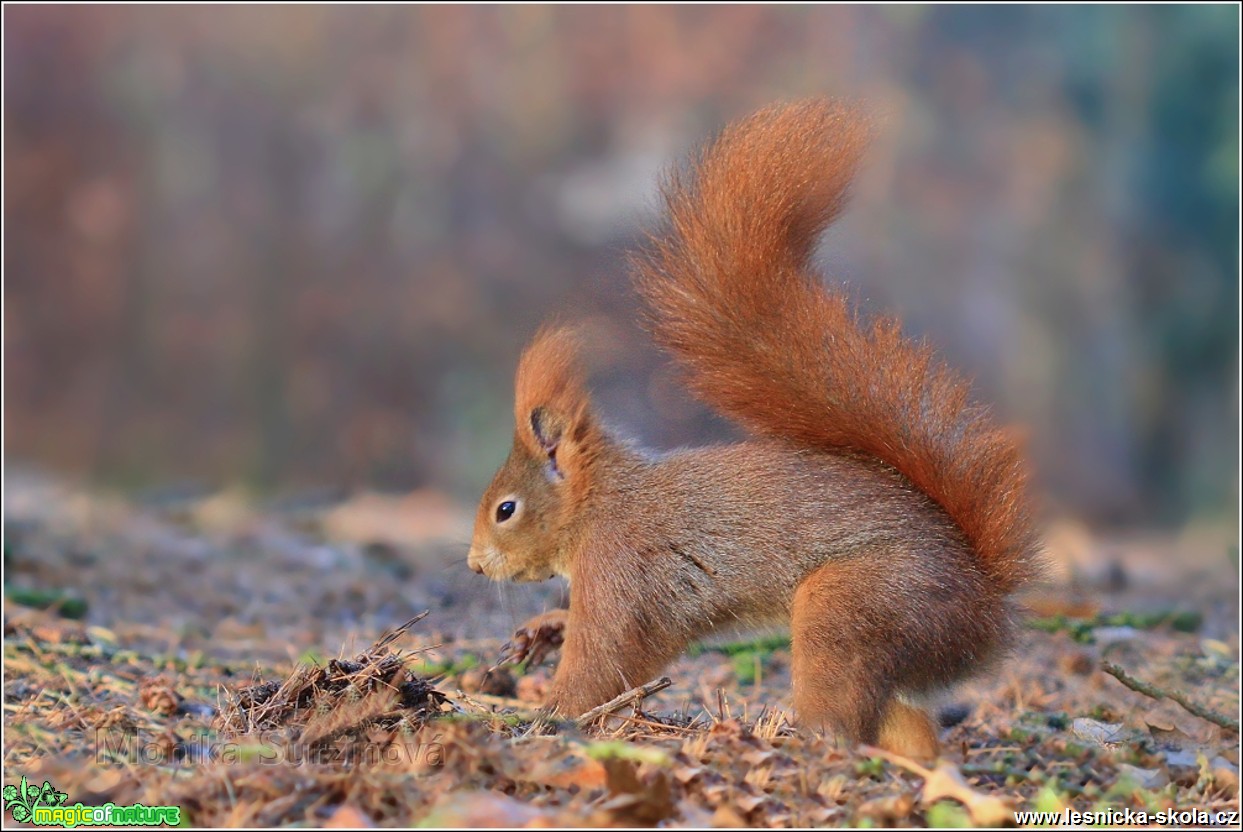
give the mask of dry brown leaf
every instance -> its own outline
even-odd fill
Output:
[[[344,804],[337,808],[323,824],[324,828],[339,828],[351,829],[373,828],[374,824],[369,816],[354,805]]]
[[[734,808],[726,804],[718,807],[711,817],[711,826],[721,828],[744,828],[749,825],[744,817]]]
[[[866,801],[858,807],[858,813],[862,816],[878,820],[890,825],[895,821],[906,819],[914,809],[914,797],[908,793],[885,796]]]
[[[1231,798],[1236,797],[1239,792],[1239,769],[1223,757],[1217,756],[1210,762],[1210,768],[1213,788]]]
[[[760,766],[770,761],[780,753],[773,749],[755,749],[748,751],[741,755],[740,759],[749,766],[756,767]]]
[[[687,785],[700,778],[703,774],[704,770],[702,766],[681,766],[672,770],[673,777],[682,785]]]
[[[531,770],[530,781],[555,788],[569,788],[574,785],[587,790],[605,787],[607,780],[606,768],[600,761],[587,757],[575,755],[566,755],[561,757],[539,761]]]
[[[548,812],[512,797],[491,791],[461,791],[452,793],[435,805],[427,815],[420,820],[420,825],[430,827],[511,828],[531,826],[548,816]]]
[[[608,758],[602,761],[609,791],[614,795],[601,806],[619,821],[627,825],[636,824],[651,825],[672,816],[676,810],[670,772],[665,769],[639,765],[633,761],[615,758]]]

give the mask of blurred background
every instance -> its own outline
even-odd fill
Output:
[[[1239,14],[1236,6],[1061,7],[189,8],[22,6],[4,8],[4,245],[5,450],[8,459],[133,492],[174,483],[245,487],[264,495],[320,488],[434,489],[471,506],[510,444],[512,373],[521,346],[550,314],[588,324],[594,385],[602,409],[620,428],[659,448],[729,438],[733,430],[695,404],[637,327],[624,256],[655,217],[658,173],[730,119],[778,99],[821,93],[861,99],[884,121],[848,216],[827,235],[822,258],[829,280],[846,284],[866,310],[898,312],[911,334],[932,339],[1007,419],[1023,424],[1052,507],[1102,526],[1238,522]]]

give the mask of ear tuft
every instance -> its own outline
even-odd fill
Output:
[[[516,377],[515,420],[519,436],[533,453],[553,457],[567,432],[580,427],[587,414],[589,399],[578,357],[580,338],[575,330],[568,328],[546,328],[540,332],[525,350],[519,363]]]

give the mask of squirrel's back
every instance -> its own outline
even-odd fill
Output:
[[[1036,572],[1036,541],[1026,493],[1026,471],[1012,434],[994,423],[984,408],[970,400],[968,383],[935,358],[929,347],[903,338],[896,319],[861,322],[844,296],[826,290],[808,264],[820,233],[840,212],[870,131],[865,120],[845,105],[817,100],[766,109],[732,126],[700,154],[688,170],[671,176],[663,189],[669,221],[636,263],[637,286],[648,305],[655,337],[689,369],[691,386],[703,400],[758,434],[780,438],[801,447],[867,454],[893,467],[943,509],[962,532],[997,588],[1008,592]]]

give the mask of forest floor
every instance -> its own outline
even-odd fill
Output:
[[[1212,533],[1101,539],[1067,523],[1051,532],[1052,582],[1024,599],[1034,613],[1013,654],[990,673],[954,690],[941,706],[944,757],[930,769],[870,748],[841,748],[829,738],[803,736],[787,726],[789,649],[782,633],[739,634],[696,647],[666,671],[673,684],[593,725],[549,724],[535,718],[552,667],[489,669],[509,634],[531,615],[558,606],[562,590],[553,584],[512,587],[491,584],[464,566],[470,514],[437,494],[290,499],[256,509],[236,495],[169,491],[128,501],[91,494],[27,473],[7,472],[4,527],[4,776],[7,823],[35,800],[57,802],[45,792],[27,798],[9,785],[49,783],[66,804],[180,806],[182,823],[203,826],[595,826],[1013,825],[1016,811],[1101,810],[1235,812],[1239,812],[1239,570],[1237,549]],[[1205,714],[1132,690],[1103,668],[1111,665],[1181,698]],[[1172,820],[1210,826],[1229,817],[1192,814]],[[1143,826],[1140,816],[1118,814],[1105,820]]]

